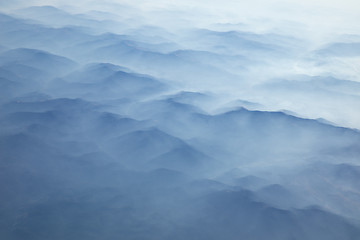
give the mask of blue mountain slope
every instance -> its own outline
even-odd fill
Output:
[[[3,113],[7,113],[22,112],[26,111],[31,112],[41,112],[54,110],[61,111],[67,111],[71,113],[75,113],[76,111],[83,110],[81,111],[88,110],[96,110],[99,105],[80,99],[76,99],[59,98],[55,99],[48,99],[44,101],[33,101],[29,102],[17,101],[13,101],[3,105],[1,109]]]
[[[347,43],[341,42],[337,42],[339,43],[333,43],[317,51],[316,53],[321,56],[340,57],[356,57],[360,56],[360,43],[358,42],[351,42]]]
[[[104,61],[108,60],[127,66],[134,66],[136,63],[145,62],[148,60],[152,59],[153,63],[148,62],[148,64],[161,64],[171,65],[165,62],[168,61],[173,62],[177,61],[179,65],[180,64],[185,64],[180,60],[175,57],[171,56],[167,57],[167,55],[161,53],[150,51],[143,49],[139,48],[134,44],[130,41],[123,41],[112,44],[103,46],[99,48],[95,48],[93,52],[89,55],[96,56]]]
[[[230,178],[233,183],[245,189],[249,189],[252,190],[257,189],[261,187],[264,187],[267,183],[268,182],[264,179],[252,175],[248,175],[243,177],[238,177],[234,179],[232,178]]]
[[[176,34],[175,34],[170,30],[166,28],[159,26],[154,25],[150,25],[146,24],[148,25],[143,25],[138,27],[138,28],[133,29],[129,29],[127,32],[133,37],[137,39],[142,39],[148,41],[146,42],[155,43],[169,43],[170,39],[172,39],[176,38]]]
[[[6,47],[2,45],[0,45],[0,53],[4,51],[8,50],[7,47]]]
[[[352,218],[357,218],[360,212],[359,198],[360,200],[359,187],[357,183],[360,176],[359,167],[358,165],[348,164],[347,163],[333,164],[323,161],[323,159],[319,159],[319,161],[308,165],[302,168],[295,174],[285,177],[289,181],[287,183],[291,189],[300,193],[304,196],[308,195],[307,199],[314,204],[322,205],[326,202],[326,208],[334,212],[339,213]]]
[[[26,65],[16,62],[11,62],[11,63],[3,65],[2,67],[14,73],[18,76],[29,81],[33,81],[42,82],[50,79],[53,77],[45,70],[41,70],[38,68],[36,68]]]
[[[76,67],[76,63],[71,60],[64,57],[58,56],[44,51],[33,49],[21,48],[5,51],[4,53],[0,54],[0,63],[1,65],[14,63],[36,68],[49,73],[63,75],[63,74],[72,70]]]
[[[314,120],[295,117],[282,112],[251,111],[244,108],[217,115],[207,118],[210,119],[212,124],[216,125],[220,122],[226,122],[231,125],[247,131],[252,132],[255,134],[260,134],[264,137],[268,136],[271,137],[270,133],[288,136],[294,136],[301,134],[308,134],[313,133],[320,140],[324,134],[348,138],[352,138],[354,141],[359,138],[359,133],[355,130],[324,124]]]
[[[124,117],[103,111],[102,107],[79,99],[56,99],[52,100],[30,101],[31,102],[19,101],[8,103],[1,108],[1,115],[0,122],[4,127],[3,132],[25,132],[34,136],[46,139],[50,142],[64,141],[73,141],[74,145],[78,141],[96,142],[99,143],[135,130],[141,129],[150,126],[145,122],[137,121],[128,117]]]
[[[280,209],[290,209],[296,207],[302,207],[306,206],[306,203],[302,202],[303,201],[302,197],[295,194],[290,190],[285,188],[279,184],[272,184],[267,186],[266,186],[256,191],[255,195],[259,201],[264,202],[272,206],[274,206]]]
[[[32,68],[25,67],[22,65],[18,66],[17,64],[12,64],[10,65],[0,66],[0,81],[1,89],[0,87],[1,95],[1,101],[9,101],[12,97],[16,97],[27,92],[35,91],[39,89],[41,85],[41,80],[44,75],[40,72],[42,71],[37,71]],[[31,73],[36,74],[37,78],[31,75]],[[30,74],[25,74],[26,72]],[[24,72],[21,71],[24,70]]]
[[[115,84],[120,83],[120,84],[125,91],[129,91],[130,92],[134,91],[138,91],[139,88],[142,88],[146,93],[147,91],[152,92],[161,91],[166,89],[165,84],[155,79],[150,76],[140,74],[124,72],[125,71],[118,71],[104,80],[103,84],[105,85],[110,84]]]
[[[297,92],[301,94],[314,95],[318,96],[319,98],[328,96],[329,97],[341,97],[346,100],[348,98],[352,97],[359,96],[360,84],[359,82],[341,79],[339,79],[332,77],[325,77],[317,76],[313,77],[305,76],[300,76],[293,80],[281,80],[269,83],[262,84],[259,87],[266,91],[286,91],[287,93],[292,92]]]
[[[250,111],[243,108],[217,115],[208,115],[195,107],[175,101],[171,99],[145,102],[134,106],[130,113],[141,119],[150,119],[154,121],[164,130],[174,135],[189,139],[194,139],[193,143],[197,145],[206,154],[224,158],[224,153],[228,152],[236,161],[245,162],[283,160],[296,158],[301,154],[303,160],[314,155],[328,157],[332,155],[348,162],[352,162],[356,160],[355,156],[358,148],[359,135],[357,131],[330,125],[314,120],[300,118],[281,112]],[[350,153],[345,157],[344,152]]]
[[[242,71],[246,71],[246,66],[253,65],[257,64],[257,62],[246,57],[241,55],[237,55],[233,56],[231,55],[219,54],[207,51],[182,50],[179,50],[171,53],[172,54],[185,60],[191,62],[197,63],[201,62],[205,62],[210,65],[216,68],[229,70],[230,72],[236,69],[238,72]]]
[[[103,81],[105,78],[109,77],[114,74],[118,71],[127,71],[127,69],[123,67],[120,66],[107,63],[93,63],[85,66],[79,70],[75,71],[64,77],[65,80],[70,82],[95,83]]]
[[[15,12],[15,15],[22,18],[34,20],[42,24],[53,26],[66,26],[71,25],[95,27],[99,27],[100,23],[97,21],[92,19],[86,18],[84,16],[72,14],[58,8],[51,6],[34,6],[26,8],[20,9]]]
[[[321,123],[315,120],[303,119],[292,116],[279,112],[272,112],[250,111],[245,109],[242,109],[213,116],[201,114],[194,114],[190,116],[191,130],[187,136],[189,138],[195,138],[194,144],[202,151],[217,158],[227,153],[233,156],[230,158],[242,163],[254,163],[258,161],[265,163],[275,161],[288,161],[296,156],[302,155],[302,160],[314,155],[328,157],[333,154],[339,157],[338,161],[343,161],[352,162],[356,161],[356,157],[350,155],[346,157],[338,154],[347,152],[347,148],[357,149],[360,135],[357,131],[353,130],[329,125]],[[168,128],[176,128],[170,124],[173,122],[164,122]],[[337,161],[333,157],[331,161]]]
[[[341,164],[335,165],[333,170],[332,171],[334,175],[334,178],[339,180],[348,182],[351,186],[355,187],[360,188],[356,183],[357,183],[358,179],[360,176],[360,166],[355,166],[342,163],[344,164]]]
[[[184,145],[176,148],[157,157],[156,157],[148,162],[148,165],[153,168],[164,168],[171,169],[187,173],[195,173],[199,174],[204,173],[212,173],[213,169],[216,164],[216,161],[210,157],[200,152],[192,147],[188,145]]]
[[[23,21],[15,18],[9,15],[3,14],[5,13],[0,13],[0,21],[2,24],[2,28],[1,26],[0,31],[3,35],[11,30],[17,30],[26,29],[26,28],[28,25]],[[4,36],[6,36],[5,34]]]
[[[109,46],[124,45],[128,45],[137,49],[140,49],[144,51],[155,52],[163,53],[164,54],[178,49],[180,47],[175,44],[156,36],[152,35],[153,41],[147,37],[141,37],[141,35],[133,35],[130,31],[130,34],[120,34],[106,33],[94,36],[89,39],[88,40],[70,47],[69,50],[80,53],[79,54],[81,57],[81,52],[98,49],[104,47]]]
[[[17,93],[21,92],[21,85],[17,82],[10,80],[6,78],[0,77],[0,94],[1,92],[0,102],[5,102],[10,98],[14,97],[18,94]]]
[[[198,92],[185,91],[181,91],[179,92],[169,96],[169,98],[175,101],[182,103],[192,104],[196,101],[201,101],[201,100],[205,101],[210,99],[211,97],[206,94]]]
[[[160,100],[154,100],[140,103],[136,105],[132,108],[131,114],[141,119],[151,119],[160,121],[167,125],[165,121],[169,121],[173,124],[180,123],[178,124],[186,123],[186,119],[194,113],[204,113],[201,109],[195,106],[190,104],[182,103],[171,98],[168,98]]]
[[[155,95],[168,89],[168,85],[151,76],[118,70],[114,71],[109,69],[100,67],[102,68],[90,69],[88,71],[80,73],[75,71],[75,73],[63,78],[54,80],[49,86],[49,91],[54,93],[54,95],[69,97],[82,97],[91,100],[103,100],[127,98],[141,98]],[[86,76],[92,76],[87,79]],[[106,72],[106,74],[102,75],[101,74]]]
[[[218,191],[208,195],[195,202],[190,211],[192,210],[192,220],[183,224],[183,228],[176,232],[178,239],[190,237],[195,235],[199,239],[217,239],[225,237],[227,239],[257,239],[259,240],[272,238],[275,239],[335,239],[341,238],[348,239],[354,239],[359,235],[359,230],[354,226],[350,224],[340,217],[315,208],[288,211],[270,207],[268,205],[254,201],[251,192],[247,191]],[[320,227],[325,223],[327,227]],[[332,226],[330,231],[327,226]]]
[[[182,58],[172,53],[163,53],[152,50],[147,50],[146,48],[142,48],[137,44],[132,41],[126,40],[120,40],[113,44],[108,44],[98,47],[89,47],[85,53],[81,51],[79,52],[81,56],[78,58],[94,61],[100,61],[109,62],[125,66],[140,72],[145,72],[155,76],[160,76],[164,78],[178,79],[186,73],[192,73],[186,76],[190,79],[233,79],[237,77],[235,75],[214,66],[210,67],[206,62],[192,61]]]
[[[65,48],[69,45],[76,44],[92,37],[81,28],[71,27],[53,28],[19,19],[4,14],[0,14],[0,21],[1,25],[0,32],[0,43],[10,48],[31,48],[40,49],[53,52],[58,52],[63,53]]]
[[[47,237],[60,238],[66,233],[72,238],[86,235],[85,229],[80,228],[74,232],[68,232],[69,219],[76,219],[86,226],[94,226],[108,236],[119,235],[114,229],[135,229],[122,234],[127,238],[140,235],[135,226],[147,226],[148,220],[139,222],[144,217],[132,209],[141,207],[147,215],[161,206],[162,211],[156,210],[157,220],[153,220],[152,224],[160,224],[156,227],[150,227],[144,234],[150,234],[160,239],[167,239],[171,237],[187,238],[195,235],[199,239],[217,239],[221,236],[225,236],[229,239],[236,239],[240,236],[244,238],[254,236],[258,239],[266,239],[270,236],[280,240],[295,236],[299,239],[337,239],[340,235],[345,239],[351,239],[358,235],[358,230],[342,218],[318,209],[294,210],[280,210],[254,200],[254,195],[250,192],[206,190],[206,195],[200,195],[204,187],[197,192],[193,186],[189,191],[196,196],[189,199],[179,187],[184,186],[185,177],[177,172],[166,170],[157,170],[145,174],[121,170],[114,170],[114,166],[100,165],[104,159],[103,155],[82,155],[82,159],[66,157],[53,148],[38,140],[25,135],[2,138],[0,146],[6,155],[2,155],[1,162],[9,174],[1,174],[2,183],[12,184],[14,192],[6,190],[6,196],[1,200],[4,204],[14,197],[21,197],[21,202],[12,201],[11,209],[4,210],[5,214],[17,213],[26,201],[26,216],[10,222],[18,221],[14,231],[8,234],[16,239],[20,238],[20,233],[28,234],[44,225],[49,230],[41,233]],[[155,130],[145,133],[128,135],[126,139],[136,138],[138,143],[140,134],[143,140],[160,141],[162,145],[172,139],[176,146],[179,141]],[[115,225],[103,224],[99,226],[95,220],[100,216],[105,219],[112,219]],[[175,227],[161,224],[175,219],[179,224]],[[14,183],[15,178],[27,180]],[[32,203],[40,195],[43,199]],[[87,219],[80,217],[87,212]],[[180,220],[177,211],[182,211]],[[334,232],[328,232],[329,225]],[[56,229],[62,229],[58,236]],[[166,229],[166,236],[160,234]],[[136,200],[140,197],[148,201]],[[84,161],[93,158],[84,165]],[[161,193],[160,197],[152,194]],[[53,159],[48,161],[44,156]],[[98,238],[98,230],[94,236]],[[137,151],[143,151],[140,147]]]
[[[235,55],[242,54],[247,54],[251,53],[251,57],[258,56],[270,56],[271,54],[280,56],[284,54],[285,49],[280,45],[279,46],[280,42],[287,41],[286,37],[282,37],[274,35],[265,35],[251,33],[247,32],[227,31],[223,32],[219,31],[214,31],[206,29],[198,29],[200,30],[195,30],[193,34],[190,38],[191,40],[196,41],[207,48],[212,50],[216,52],[225,54],[230,52]],[[202,39],[199,42],[198,39]]]
[[[110,139],[127,133],[142,129],[148,126],[147,122],[139,121],[127,117],[123,117],[111,113],[103,112],[96,119],[92,127],[94,132],[94,137],[105,137],[106,139]]]
[[[50,5],[47,5],[43,6],[33,6],[17,10],[16,12],[21,13],[32,15],[43,15],[49,18],[50,17],[54,16],[52,15],[70,15],[70,14],[65,12],[65,11]],[[60,16],[62,17],[64,16]]]
[[[116,138],[112,139],[108,142],[103,147],[109,150],[113,155],[117,159],[121,162],[129,166],[137,168],[143,168],[145,163],[151,159],[167,152],[175,148],[180,147],[185,145],[185,142],[178,138],[172,136],[155,128],[152,129],[135,131]]]
[[[13,72],[8,69],[9,68],[2,66],[4,67],[0,67],[0,77],[3,79],[8,79],[10,81],[18,82],[22,82],[23,80],[22,78]]]

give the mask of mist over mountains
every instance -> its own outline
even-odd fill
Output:
[[[172,5],[159,0],[151,4],[138,0],[133,3],[109,1],[78,2],[40,1],[1,3],[0,30],[0,238],[12,240],[29,239],[194,239],[356,240],[360,238],[360,110],[359,50],[360,38],[355,27],[347,32],[338,32],[317,23],[312,27],[319,27],[319,36],[291,22],[284,21],[269,27],[274,21],[246,20],[231,14],[223,16],[226,7],[219,7],[218,12],[210,10],[219,5],[216,1],[205,7],[202,1],[192,5],[186,1]]]

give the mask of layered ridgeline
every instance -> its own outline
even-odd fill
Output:
[[[271,33],[254,33],[234,28],[230,31],[218,30],[219,26],[207,29],[189,28],[173,31],[161,26],[146,25],[139,21],[97,11],[75,15],[52,6],[26,8],[0,14],[0,238],[12,240],[23,239],[197,239],[355,240],[360,238],[360,140],[358,108],[360,104],[360,83],[352,79],[341,79],[339,74],[294,74],[291,67],[294,62],[317,66],[331,67],[335,60],[346,62],[359,57],[359,42],[334,42],[312,49],[303,39]],[[123,7],[133,15],[139,14],[133,9]]]

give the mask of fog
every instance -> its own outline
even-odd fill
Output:
[[[1,1],[0,24],[0,196],[0,239],[287,239],[358,239],[360,235],[360,191],[358,183],[360,176],[360,67],[359,3],[353,1],[271,1],[258,0],[247,3],[232,1],[122,1],[55,1]]]

